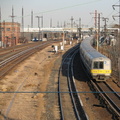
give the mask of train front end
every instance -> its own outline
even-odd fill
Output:
[[[108,79],[111,75],[111,60],[107,58],[103,58],[99,57],[101,58],[97,58],[92,61],[91,74],[94,80],[95,79],[97,81],[106,81],[106,79]]]

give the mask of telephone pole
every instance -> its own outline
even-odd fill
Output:
[[[95,16],[94,15],[94,20],[95,30],[97,27],[97,13],[98,15],[97,11],[96,9],[94,13],[90,13],[90,14],[94,14]]]
[[[41,28],[43,28],[43,16],[39,17],[41,18]]]
[[[107,28],[107,22],[109,21],[106,21],[110,19],[106,18],[103,17],[103,21],[105,22],[104,25],[104,34],[106,38]]]
[[[81,40],[81,18],[79,18],[79,22],[78,33],[80,35],[78,35]]]
[[[9,44],[14,45],[15,45],[14,30],[14,18],[17,16],[14,16],[14,9],[12,5],[12,15],[10,16],[12,19],[12,30],[11,39],[11,43]]]
[[[98,28],[96,28],[97,36],[97,52],[98,50],[99,43],[100,31],[100,18],[101,20],[100,14],[102,13],[98,13],[98,17],[96,19],[98,18]]]
[[[22,38],[24,41],[24,11],[22,6]]]
[[[52,28],[52,17],[50,20],[50,28]]]
[[[99,42],[100,30],[100,13],[98,13],[98,24],[97,37],[97,52],[98,50]]]
[[[41,40],[43,40],[43,16],[41,16],[41,25],[42,31]]]
[[[38,17],[38,25],[39,31],[38,36],[38,40],[40,40],[40,17],[42,16],[36,16],[37,19]]]
[[[100,17],[101,19],[100,14],[102,13],[97,13],[97,10],[95,10],[95,13],[91,13],[89,14],[94,14],[95,15],[94,19],[95,23],[94,21],[96,34],[97,40],[97,52],[98,50],[98,46],[100,33]],[[97,26],[97,18],[98,20],[98,29]]]
[[[33,11],[31,11],[31,28],[33,28]],[[33,39],[33,32],[31,33],[31,40]],[[33,31],[33,30],[32,30]]]
[[[41,22],[41,27],[43,28],[43,16],[36,16],[38,19],[38,26],[39,30],[38,39],[40,40],[41,39],[42,41],[43,37],[43,30],[42,31],[42,35],[40,39],[40,17],[42,19]]]
[[[71,40],[73,36],[73,19],[74,21],[73,15],[70,20],[71,20]]]
[[[120,0],[119,1],[119,5],[114,5],[112,6],[115,11],[115,7],[119,7],[119,10],[118,15],[113,15],[113,18],[114,20],[116,16],[117,17],[119,18],[119,25],[118,23],[119,27],[119,33],[120,31]],[[120,38],[119,36],[119,40],[120,42]]]
[[[59,28],[59,20],[57,23],[57,27]]]

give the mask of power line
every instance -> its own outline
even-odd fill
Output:
[[[81,6],[90,4],[95,3],[100,1],[104,1],[102,0],[94,0],[87,2],[74,5],[64,7],[50,10],[42,11],[44,12],[34,13],[34,15],[36,15],[46,13],[54,12],[57,11],[67,9]],[[24,16],[25,17],[32,16],[29,14],[27,15]],[[18,16],[20,17],[15,17],[17,18],[21,18],[22,16]],[[7,18],[6,20],[8,20]]]

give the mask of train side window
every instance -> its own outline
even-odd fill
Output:
[[[102,69],[103,69],[103,64],[104,66],[103,62],[99,62],[99,68]]]
[[[98,69],[98,62],[94,62],[93,68],[96,69]]]

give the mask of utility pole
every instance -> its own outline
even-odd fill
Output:
[[[64,20],[64,25],[63,25],[65,29],[66,25],[66,22]]]
[[[104,27],[104,35],[106,38],[107,28],[106,26],[108,25],[106,23],[109,21],[106,21],[110,19],[106,18],[103,17],[103,21],[105,22]]]
[[[43,28],[43,16],[40,16],[41,20],[41,28]]]
[[[3,38],[2,36],[3,40],[2,47],[5,47],[5,37],[6,33],[5,28],[6,30],[5,19],[3,22]]]
[[[97,10],[95,10],[95,13],[89,13],[91,14],[95,14],[94,21],[95,19],[95,28],[97,35],[97,52],[98,50],[98,46],[100,33],[100,17],[101,19],[100,14],[102,13],[97,13]],[[98,29],[97,26],[97,18],[98,18]],[[97,16],[98,16],[98,17],[97,17]]]
[[[50,20],[50,28],[52,28],[52,17]]]
[[[33,11],[31,11],[31,28],[33,28]]]
[[[79,18],[79,37],[81,40],[81,18]]]
[[[99,43],[100,31],[100,18],[101,20],[100,14],[102,13],[98,13],[98,18],[97,16],[98,20],[98,28],[96,32],[97,32],[97,50],[98,52]]]
[[[73,37],[73,21],[74,19],[72,15],[70,21],[71,19],[71,40]]]
[[[73,19],[74,21],[73,15],[70,20],[71,20],[71,28],[73,28]]]
[[[100,30],[100,13],[98,13],[98,24],[97,37],[97,52],[98,50],[99,42]]]
[[[97,11],[96,9],[94,13],[90,13],[90,14],[94,14],[94,18],[93,16],[94,20],[95,30],[95,32],[97,39],[95,42],[96,45],[98,46],[98,38],[97,25]],[[97,46],[97,50],[98,48]]]
[[[59,28],[59,20],[57,23],[57,27]]]
[[[62,23],[61,21],[61,26],[60,26],[62,29]]]
[[[96,9],[94,13],[90,13],[90,14],[94,14],[95,16],[94,15],[94,20],[95,30],[97,27],[97,13],[98,15],[97,11]]]
[[[41,40],[43,40],[43,16],[41,16],[41,22],[42,34]]]
[[[39,41],[41,39],[43,39],[43,29],[42,31],[42,38],[40,38],[40,17],[42,19],[41,22],[41,27],[43,28],[43,16],[36,16],[38,19],[38,24],[39,32],[38,37]]]
[[[31,28],[33,28],[33,11],[31,11]],[[31,33],[31,40],[33,39],[33,32]],[[33,30],[32,30],[33,31]]]
[[[22,40],[24,40],[24,15],[23,6],[22,9]]]
[[[11,39],[11,43],[9,44],[14,45],[15,45],[14,32],[14,17],[17,17],[15,16],[14,15],[14,10],[12,5],[12,16],[10,16],[12,19],[12,30]]]
[[[36,16],[37,19],[38,17],[38,25],[39,31],[38,36],[38,40],[40,40],[40,17],[42,16]]]

